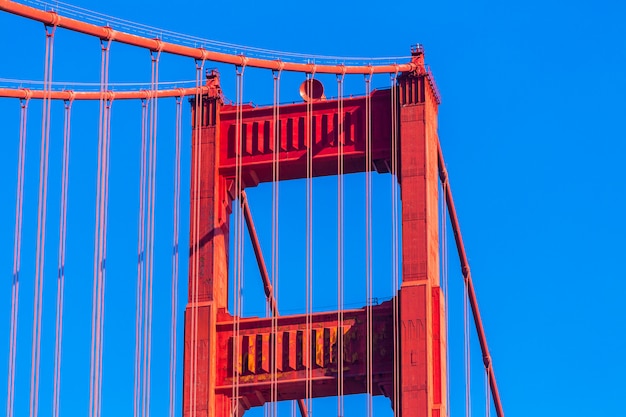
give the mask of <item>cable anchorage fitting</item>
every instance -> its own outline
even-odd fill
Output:
[[[441,167],[443,168],[440,168],[440,175],[439,173],[441,183],[444,187],[448,185],[448,175],[447,171],[445,167]]]
[[[46,32],[46,37],[53,37],[56,29],[60,20],[60,16],[54,11],[50,11],[48,12],[51,16],[51,22],[49,23],[44,23],[44,27]]]
[[[115,98],[115,94],[113,91],[109,90],[103,93],[104,99],[105,99],[107,108],[110,108]]]
[[[273,80],[276,81],[280,80],[280,79],[284,65],[281,61],[282,66],[281,64],[279,68],[280,69],[273,69],[272,72]]]
[[[491,371],[491,358],[489,354],[483,356],[483,361],[485,368],[485,369],[489,374]]]
[[[25,97],[22,99],[21,100],[26,102],[26,103],[31,99],[32,95],[32,91],[28,88],[22,88],[25,94]],[[22,107],[26,106],[25,105],[23,102]]]
[[[285,64],[279,57],[276,61],[278,65],[276,70],[273,70],[272,69],[273,74],[275,71],[277,71],[279,75],[283,70],[285,66]]]
[[[102,26],[102,28],[105,32],[105,36],[100,38],[102,40],[100,41],[105,41],[109,42],[109,43],[115,39],[116,32],[112,27],[108,26]],[[107,44],[107,48],[108,50],[108,46]]]
[[[63,90],[68,94],[68,98],[64,100],[66,108],[72,107],[71,106],[75,98],[75,94],[74,90]]]
[[[162,52],[164,44],[161,39],[157,37],[157,38],[152,39],[155,41],[156,45],[157,46],[153,49],[151,49],[151,53],[154,52],[156,52],[160,54]]]
[[[462,272],[464,280],[467,283],[469,279],[470,275],[470,270],[469,265],[464,265],[462,269]]]

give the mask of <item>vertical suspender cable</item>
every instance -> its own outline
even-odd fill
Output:
[[[447,183],[445,188],[447,209],[455,240],[457,252],[459,257],[462,272],[467,293],[472,311],[473,319],[483,358],[485,369],[489,369],[488,377],[492,400],[496,415],[499,417],[504,417],[504,412],[495,377],[493,366],[487,344],[485,332],[478,307],[475,291],[471,276],[470,268],[462,238],[460,227],[447,174],[440,144],[438,144],[438,148],[439,176],[441,181]]]
[[[179,256],[180,196],[180,177],[182,114],[182,103],[183,95],[176,98],[175,142],[175,161],[174,184],[173,221],[173,242],[172,265],[171,300],[171,319],[170,342],[170,367],[169,384],[170,402],[169,417],[174,417],[176,407],[175,403],[176,391],[176,333],[178,298]]]
[[[490,417],[491,401],[490,396],[489,377],[490,369],[488,366],[485,370],[485,413],[486,417]]]
[[[102,354],[104,314],[104,301],[106,246],[107,211],[108,201],[108,179],[109,157],[111,94],[108,90],[109,54],[111,42],[107,40],[101,40],[101,50],[102,54],[100,86],[100,102],[98,140],[98,158],[96,200],[96,216],[94,254],[94,282],[92,298],[92,329],[90,379],[89,417],[99,417],[101,409]]]
[[[244,236],[245,224],[242,205],[238,203],[239,230],[237,250],[238,250],[237,265],[238,276],[237,279],[237,295],[238,299],[236,316],[237,322],[237,330],[236,335],[239,340],[240,336],[240,320],[243,315],[244,301]],[[245,66],[242,66],[238,79],[238,96],[237,105],[238,103],[237,115],[239,120],[238,124],[240,149],[238,169],[238,176],[239,178],[237,190],[239,201],[241,201],[244,188],[243,175],[243,156],[244,152],[243,135],[243,102],[244,74]],[[238,401],[240,394],[240,378],[238,377],[236,381],[236,396]],[[241,350],[239,354],[241,357]]]
[[[102,55],[101,60],[100,89],[99,109],[98,146],[98,162],[96,178],[96,197],[95,202],[96,208],[94,240],[94,270],[92,298],[91,342],[90,359],[89,416],[94,417],[96,414],[94,405],[95,395],[95,382],[94,380],[96,371],[95,366],[97,353],[96,330],[97,303],[99,290],[99,273],[100,269],[99,260],[99,245],[100,211],[101,189],[102,164],[103,120],[105,93],[104,71],[106,56],[105,52],[109,45],[101,40],[101,51]]]
[[[394,410],[394,415],[397,416],[400,405],[400,390],[399,331],[399,268],[398,205],[398,111],[397,82],[397,77],[398,73],[391,74],[391,175],[391,196],[392,218],[392,285],[393,299],[392,304],[393,314],[393,342],[394,346],[393,365],[393,397],[392,401]]]
[[[445,184],[442,182],[438,188],[439,204],[439,217],[440,221],[438,230],[439,236],[439,244],[441,280],[441,289],[444,298],[443,305],[445,317],[444,329],[445,343],[448,344],[448,291],[449,293],[447,270],[447,220],[445,194]],[[446,368],[445,382],[446,380],[445,395],[445,415],[449,415],[449,356],[448,349],[446,349],[446,356],[445,360]]]
[[[338,106],[337,111],[338,115],[337,138],[338,162],[337,177],[337,319],[338,323],[337,334],[337,367],[338,371],[337,378],[337,417],[343,417],[344,413],[344,333],[343,329],[344,321],[344,211],[344,143],[345,139],[344,120],[344,102],[343,98],[344,86],[345,72],[337,76]]]
[[[148,104],[146,99],[142,99],[141,136],[140,175],[140,195],[138,221],[138,246],[136,300],[135,346],[134,390],[133,413],[133,417],[138,417],[141,409],[141,391],[142,381],[141,377],[142,339],[143,307],[143,300],[145,269],[145,214],[146,184],[146,158],[147,140]]]
[[[241,359],[241,342],[239,333],[240,319],[243,309],[243,235],[244,223],[242,205],[238,203],[234,208],[234,219],[235,223],[234,242],[234,291],[233,334],[233,375],[232,400],[232,409],[233,415],[238,416],[239,396],[239,380],[240,374],[239,363]],[[235,188],[235,197],[241,202],[243,188],[242,175],[243,137],[243,126],[242,122],[243,112],[243,76],[245,69],[245,58],[242,58],[242,65],[236,67],[236,135],[235,139],[236,159]]]
[[[447,306],[446,299],[448,291],[447,280],[445,274],[446,239],[445,232],[446,221],[445,206],[443,187],[438,184],[438,201],[439,205],[438,210],[439,221],[438,225],[439,247],[439,255],[441,283],[440,287],[444,298],[443,307],[447,315]],[[445,335],[447,344],[447,318],[444,324],[446,327],[446,331]],[[446,368],[446,384],[448,383],[447,366]],[[446,409],[443,415],[448,415]],[[446,400],[447,398],[447,384],[446,386]],[[446,350],[446,356],[447,354],[447,348]]]
[[[61,352],[62,344],[63,316],[64,299],[65,263],[66,238],[67,224],[67,199],[69,176],[69,157],[71,125],[71,109],[73,101],[73,96],[64,103],[63,151],[62,174],[61,205],[60,214],[60,224],[57,287],[56,321],[55,342],[54,371],[53,394],[53,417],[59,417],[60,399]]]
[[[371,83],[372,73],[365,75],[365,111],[366,133],[365,144],[366,153],[365,162],[365,191],[366,199],[365,206],[366,214],[365,212],[366,254],[365,258],[366,264],[366,292],[367,302],[366,306],[367,346],[366,355],[367,359],[366,370],[367,408],[367,416],[371,417],[373,413],[372,405],[373,389],[373,284],[372,261],[372,183],[372,124],[371,91]]]
[[[99,325],[100,341],[99,361],[98,366],[99,371],[98,380],[98,417],[101,415],[102,389],[103,367],[104,326],[104,311],[105,307],[104,300],[105,291],[106,255],[107,242],[108,218],[109,177],[110,156],[111,123],[111,117],[112,95],[106,100],[105,107],[105,122],[106,144],[105,153],[106,157],[105,164],[103,214],[102,253],[101,257],[102,261],[101,287],[100,296],[100,321]],[[107,75],[108,73],[108,62],[107,64]]]
[[[17,333],[19,302],[19,278],[21,259],[22,227],[25,157],[27,124],[28,106],[30,98],[30,91],[27,91],[26,99],[20,100],[20,118],[17,183],[14,240],[13,265],[12,283],[11,304],[11,312],[9,352],[8,378],[7,409],[6,413],[7,417],[13,417],[14,405],[15,381],[15,372],[17,345]]]
[[[105,299],[106,269],[107,229],[108,231],[108,210],[109,188],[110,147],[111,131],[111,121],[112,93],[111,92],[105,102],[104,127],[105,145],[104,176],[103,180],[104,198],[102,207],[103,221],[102,235],[101,266],[102,270],[100,280],[101,280],[99,325],[100,343],[100,347],[98,357],[98,379],[97,383],[98,389],[98,401],[97,405],[98,413],[98,417],[101,415],[103,367],[104,326]],[[107,61],[106,73],[107,75],[107,90],[108,88],[108,59]]]
[[[442,239],[441,246],[441,264],[442,278],[444,290],[444,305],[446,321],[445,323],[446,345],[446,405],[449,411],[450,409],[450,349],[447,348],[447,344],[449,339],[448,324],[448,294],[450,293],[450,289],[448,281],[448,218],[446,190],[447,183],[442,181],[441,186],[441,235]]]
[[[465,282],[464,289],[463,311],[464,317],[464,353],[465,375],[465,411],[466,417],[471,417],[471,388],[470,384],[471,380],[471,376],[470,361],[471,357],[470,352],[470,329],[468,301],[468,293],[467,282]]]
[[[51,90],[53,53],[55,27],[45,26],[45,37],[44,90],[44,97],[42,103],[42,133],[40,155],[38,210],[36,248],[36,261],[32,342],[30,397],[29,416],[34,417],[38,415],[41,335],[42,317],[43,289],[45,250],[45,243],[47,208],[47,189],[49,153]]]
[[[281,70],[273,71],[273,137],[272,182],[272,241],[271,268],[273,292],[277,313],[278,307],[277,308],[279,293],[278,283],[279,275],[279,192],[280,170],[280,102],[280,82]],[[278,397],[278,315],[279,314],[272,314],[272,334],[271,359],[272,367],[270,415],[273,417],[277,417]]]
[[[307,149],[306,153],[307,163],[306,202],[307,202],[306,213],[306,236],[307,238],[306,247],[306,333],[304,351],[306,359],[306,380],[305,397],[307,410],[312,414],[312,399],[313,395],[312,372],[313,367],[312,360],[312,336],[313,288],[313,188],[312,180],[313,174],[312,168],[313,162],[313,148],[314,144],[313,129],[313,82],[315,74],[307,74],[307,93],[310,98],[307,102],[306,107],[306,143]]]
[[[158,99],[156,93],[158,86],[158,72],[160,51],[151,51],[151,90],[149,108],[149,134],[147,180],[147,202],[146,211],[147,215],[146,246],[146,272],[144,302],[145,310],[143,326],[143,398],[142,417],[149,417],[150,413],[151,363],[151,348],[152,320],[154,255],[155,213],[157,136],[157,123],[158,119],[157,106]]]
[[[189,378],[189,401],[191,405],[191,415],[195,417],[197,410],[197,390],[198,348],[198,333],[199,269],[200,231],[199,233],[200,218],[200,180],[201,178],[200,169],[202,158],[201,135],[201,123],[202,119],[201,115],[203,107],[203,98],[201,90],[202,76],[205,60],[200,61],[195,60],[196,74],[195,72],[196,90],[194,105],[194,129],[193,147],[195,151],[192,163],[192,170],[193,174],[192,183],[192,199],[193,203],[192,210],[191,240],[193,243],[193,250],[194,256],[192,264],[190,265],[192,306],[191,311],[191,329],[192,333],[191,342],[191,359],[190,357],[191,368]]]

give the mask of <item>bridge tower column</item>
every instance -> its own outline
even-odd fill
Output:
[[[236,415],[240,416],[248,409],[270,401],[270,345],[271,321],[266,318],[246,318],[246,328],[239,334],[232,334],[232,316],[227,312],[228,289],[228,219],[233,199],[229,192],[239,162],[245,188],[272,180],[273,151],[272,146],[273,107],[245,107],[238,116],[235,106],[223,106],[217,73],[207,79],[208,93],[203,96],[199,115],[193,113],[192,186],[189,298],[185,318],[185,343],[183,416],[188,417],[230,417],[232,387],[236,382],[240,388]],[[398,173],[402,202],[402,284],[399,292],[400,320],[400,343],[396,352],[393,347],[391,303],[377,306],[374,341],[374,394],[391,397],[394,372],[392,352],[399,357],[399,400],[393,405],[400,417],[447,417],[445,314],[439,279],[437,93],[432,77],[424,66],[423,49],[415,48],[412,61],[415,69],[398,76],[397,96],[399,107],[398,120],[393,120],[390,89],[371,92],[372,125],[372,159],[377,170],[388,172],[393,150],[391,135],[393,123],[399,123]],[[281,316],[277,358],[280,383],[278,395],[281,400],[302,399],[307,369],[314,373],[313,398],[337,395],[336,357],[332,353],[341,334],[352,362],[345,374],[345,394],[365,393],[365,346],[363,323],[365,313],[363,309],[351,311],[351,319],[339,330],[335,312],[315,314],[313,334],[303,334],[301,316]],[[339,114],[337,100],[315,102],[313,121],[316,128],[310,146],[305,140],[304,122],[308,116],[306,103],[281,106],[280,150],[281,180],[304,178],[307,147],[313,146],[315,176],[336,175],[338,151],[334,137],[343,125],[346,141],[343,150],[345,173],[366,171],[365,140],[367,103],[364,96],[344,99],[343,113]],[[246,136],[240,162],[235,156],[238,122]],[[316,345],[308,359],[304,354],[306,340],[315,340]],[[234,346],[239,346],[236,360]]]
[[[192,121],[194,132],[192,141],[191,204],[190,226],[189,281],[188,302],[185,313],[183,396],[183,417],[221,417],[230,416],[230,401],[226,396],[215,393],[217,362],[216,326],[218,313],[226,310],[228,301],[228,254],[229,216],[232,201],[227,192],[226,179],[218,173],[220,126],[220,113],[223,102],[217,72],[212,72],[207,79],[208,93],[202,96],[200,105],[196,106],[192,98]],[[202,113],[196,115],[196,109]]]
[[[402,210],[402,282],[400,292],[400,402],[398,416],[403,417],[447,417],[446,390],[446,342],[444,301],[439,278],[438,193],[438,146],[437,125],[438,97],[435,85],[425,68],[423,51],[418,47],[413,50],[413,62],[417,64],[417,70],[398,76],[400,141],[399,148],[399,180],[401,188]]]

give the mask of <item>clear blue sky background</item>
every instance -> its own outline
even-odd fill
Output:
[[[439,131],[505,410],[508,416],[597,415],[626,416],[626,275],[624,268],[626,223],[625,126],[626,7],[617,1],[444,2],[268,2],[128,2],[113,0],[99,4],[76,0],[74,4],[114,16],[204,38],[285,51],[342,56],[405,56],[413,43],[423,43],[442,95],[439,117]],[[113,128],[103,416],[131,415],[132,387],[140,104],[114,103]],[[75,104],[71,176],[62,410],[64,416],[85,416],[87,409],[97,117],[97,104]],[[172,100],[160,103],[157,253],[155,308],[153,416],[167,415],[167,376],[174,104]],[[14,208],[19,110],[18,100],[1,99],[0,110],[0,298],[0,392],[6,392]],[[32,102],[29,123],[16,415],[28,413],[28,399],[37,182],[40,105]],[[281,185],[281,229],[281,311],[303,311],[304,241],[292,231],[304,230],[304,183]],[[41,399],[41,416],[50,413],[52,360],[62,105],[53,106],[49,223],[49,249],[46,259]],[[42,25],[0,12],[0,78],[42,80],[44,39]],[[335,178],[316,181],[316,309],[332,308],[334,279],[333,251],[336,220],[322,209],[335,197]],[[59,30],[55,49],[54,80],[98,82],[100,48],[96,40]],[[452,415],[463,415],[461,279],[456,262],[450,262],[450,358]],[[362,262],[363,176],[347,178],[348,198],[351,267],[347,277],[356,283],[346,302],[363,305]],[[375,295],[389,297],[389,177],[376,176],[376,228]],[[150,82],[149,53],[114,43],[111,53],[111,82]],[[252,207],[266,255],[270,256],[270,187],[250,191]],[[245,305],[247,314],[263,314],[262,295],[251,251],[247,246]],[[271,73],[250,70],[246,72],[245,101],[271,103]],[[194,63],[189,60],[164,56],[160,78],[166,81],[194,79]],[[474,340],[472,361],[475,416],[483,412],[480,356]],[[300,76],[284,75],[282,100],[296,100]],[[234,99],[233,68],[221,67],[225,95]],[[316,404],[316,415],[333,415],[333,401]],[[360,77],[349,79],[349,93],[363,93],[363,82]],[[188,198],[189,153],[184,156],[183,191]],[[361,415],[364,400],[356,399],[345,415]],[[184,147],[190,149],[189,117],[185,118]],[[386,399],[376,399],[376,411],[388,413]],[[373,80],[379,89],[389,85],[386,75]],[[182,228],[188,224],[188,203],[183,203]],[[329,95],[335,95],[332,78],[324,79]],[[185,289],[181,284],[180,306],[184,305]],[[182,258],[181,280],[185,281],[186,267]],[[331,245],[319,237],[328,234]]]

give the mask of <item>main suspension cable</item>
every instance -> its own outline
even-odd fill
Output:
[[[469,298],[469,303],[472,310],[473,320],[484,363],[485,369],[489,368],[489,383],[491,395],[495,412],[498,417],[503,417],[504,413],[491,358],[487,344],[485,332],[477,302],[475,291],[472,280],[470,268],[461,233],[459,221],[454,202],[440,143],[438,143],[438,153],[439,173],[440,181],[446,184],[445,191],[447,209],[455,241],[458,254],[465,287]]]
[[[230,43],[214,40],[199,37],[152,26],[109,15],[67,3],[58,1],[30,0],[22,0],[22,3],[29,3],[47,10],[53,10],[86,22],[92,23],[99,26],[113,26],[118,30],[126,30],[135,35],[142,35],[154,39],[163,39],[183,45],[205,48],[209,51],[217,51],[239,55],[243,53],[248,54],[252,57],[264,57],[299,62],[307,61],[326,62],[395,62],[412,58],[408,56],[370,57],[348,57],[301,53],[295,52],[281,51]]]

